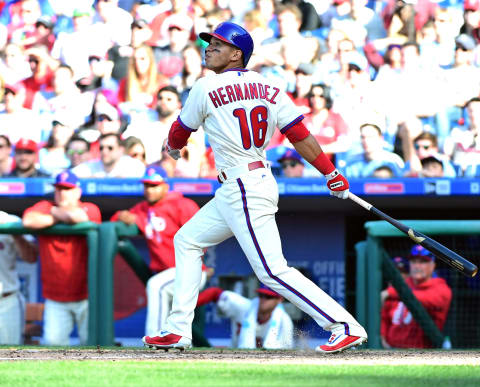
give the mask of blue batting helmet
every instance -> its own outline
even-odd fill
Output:
[[[246,66],[251,56],[253,51],[254,45],[253,41],[250,35],[245,29],[238,25],[234,23],[230,22],[223,22],[217,26],[213,33],[209,33],[203,32],[199,34],[200,38],[205,41],[209,43],[212,37],[217,38],[238,48],[242,51],[243,55],[243,62],[244,66]]]

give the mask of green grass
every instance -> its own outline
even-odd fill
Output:
[[[480,386],[480,374],[479,367],[469,366],[376,366],[340,365],[336,366],[326,365],[278,365],[237,363],[233,362],[216,364],[212,362],[148,361],[101,361],[90,360],[86,361],[13,361],[0,363],[0,386],[63,386],[201,386],[303,386],[327,386],[331,387],[342,386],[399,386],[403,387],[424,386],[434,387],[455,386]]]

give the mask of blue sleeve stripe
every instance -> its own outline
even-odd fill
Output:
[[[283,134],[290,128],[295,125],[299,122],[305,118],[303,117],[305,116],[301,115],[294,120],[288,124],[283,128],[279,131]]]
[[[181,119],[179,115],[177,119],[179,123],[185,130],[192,132],[196,132],[197,130],[198,129],[193,129],[184,124]]]

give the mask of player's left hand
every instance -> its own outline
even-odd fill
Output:
[[[330,195],[343,199],[347,199],[349,191],[349,184],[346,178],[336,169],[333,172],[325,176],[327,180],[327,186],[330,191]]]
[[[173,159],[177,160],[181,157],[179,149],[175,149],[171,148],[168,142],[168,140],[165,144],[165,149],[166,147],[167,152]]]

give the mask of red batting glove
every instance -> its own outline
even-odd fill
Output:
[[[330,191],[330,195],[332,195],[342,199],[347,199],[349,191],[349,184],[346,178],[336,169],[329,174],[325,176],[327,180],[327,186]]]

